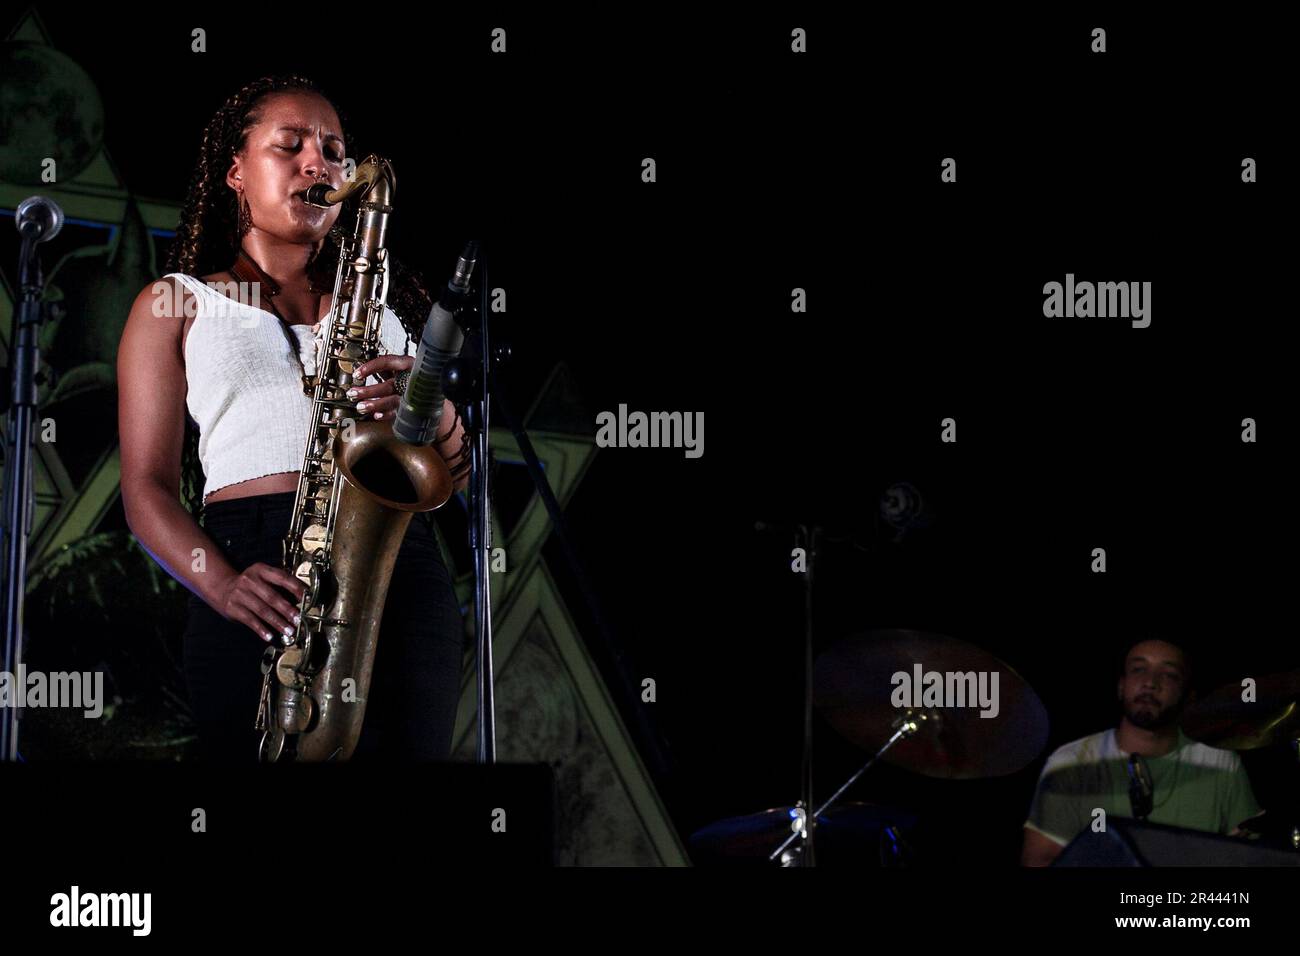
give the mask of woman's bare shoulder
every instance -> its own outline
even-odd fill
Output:
[[[154,318],[184,319],[190,298],[194,295],[183,281],[175,275],[168,274],[147,283],[138,294],[132,306],[131,317],[138,315],[143,319]]]

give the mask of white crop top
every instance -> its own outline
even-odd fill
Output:
[[[297,341],[302,365],[291,355],[279,318],[259,308],[238,302],[194,276],[171,272],[162,278],[177,277],[196,297],[196,314],[184,345],[188,410],[200,429],[199,456],[205,476],[203,498],[225,486],[263,476],[301,470],[311,416],[311,398],[303,392],[302,373],[316,374],[316,347],[323,338],[324,320],[314,325],[289,325],[290,333]],[[385,306],[380,331],[381,353],[415,355],[416,348],[395,313]],[[376,385],[381,379],[373,374],[363,384]]]

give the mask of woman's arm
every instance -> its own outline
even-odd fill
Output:
[[[464,446],[464,428],[454,405],[450,400],[444,399],[443,413],[440,420],[439,432],[446,436],[436,441],[433,446],[445,460],[452,471],[454,491],[461,491],[467,487],[469,479],[469,449]],[[443,431],[450,428],[449,432]]]
[[[186,290],[176,279],[155,282],[142,291],[133,304],[120,343],[117,358],[122,496],[127,523],[133,534],[166,571],[229,620],[238,620],[267,640],[271,628],[281,631],[297,611],[273,585],[279,585],[300,596],[304,586],[284,570],[260,564],[238,573],[180,502],[181,456],[185,423],[187,386],[181,344]]]
[[[184,437],[186,382],[180,345],[183,322],[183,299],[183,287],[174,279],[157,282],[141,292],[132,306],[117,353],[122,498],[129,528],[165,570],[208,603],[214,603],[219,586],[235,572],[180,502],[181,452]],[[201,549],[206,559],[206,570],[196,571],[194,549]]]

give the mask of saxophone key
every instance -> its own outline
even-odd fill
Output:
[[[301,539],[301,545],[304,551],[313,554],[325,546],[327,530],[322,524],[313,524],[303,532]]]
[[[302,650],[298,647],[289,647],[284,650],[275,666],[275,672],[276,678],[281,685],[287,688],[299,688],[303,685],[299,672],[299,668],[303,659]]]
[[[259,699],[259,703],[254,730],[266,730],[266,718],[270,708],[272,676],[278,651],[273,647],[268,647],[264,653],[262,663],[263,680]]]
[[[283,752],[286,739],[284,734],[276,728],[267,728],[259,744],[258,760],[263,763],[273,763],[278,761]]]

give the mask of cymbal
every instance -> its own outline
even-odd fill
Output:
[[[908,703],[920,726],[919,732],[896,743],[881,759],[926,776],[947,779],[970,779],[1007,775],[1022,769],[1043,752],[1048,736],[1048,714],[1036,693],[1014,670],[993,655],[969,643],[941,635],[911,630],[875,630],[845,639],[818,657],[814,671],[814,702],[825,719],[847,740],[872,753],[888,742],[910,707],[893,705],[895,699]],[[929,685],[931,673],[937,673],[944,696],[923,698],[921,687],[907,687],[893,675],[908,675],[907,685]],[[980,674],[987,700],[996,702],[996,707],[978,705]],[[948,678],[958,674],[973,674],[972,683]],[[909,688],[919,696],[909,699],[904,694]]]
[[[1300,737],[1300,670],[1287,673],[1266,675],[1257,679],[1254,702],[1242,701],[1243,688],[1240,682],[1226,684],[1197,702],[1185,712],[1182,721],[1183,732],[1189,737],[1207,745],[1232,750],[1256,749]]]
[[[688,842],[693,855],[706,860],[766,860],[767,856],[792,832],[793,807],[778,807],[746,815],[724,819],[711,824],[692,834]],[[917,817],[904,811],[861,802],[845,802],[831,807],[817,818],[816,838],[819,852],[829,844],[845,844],[846,849],[857,847],[866,838],[873,837],[886,827],[910,828],[916,825]]]

